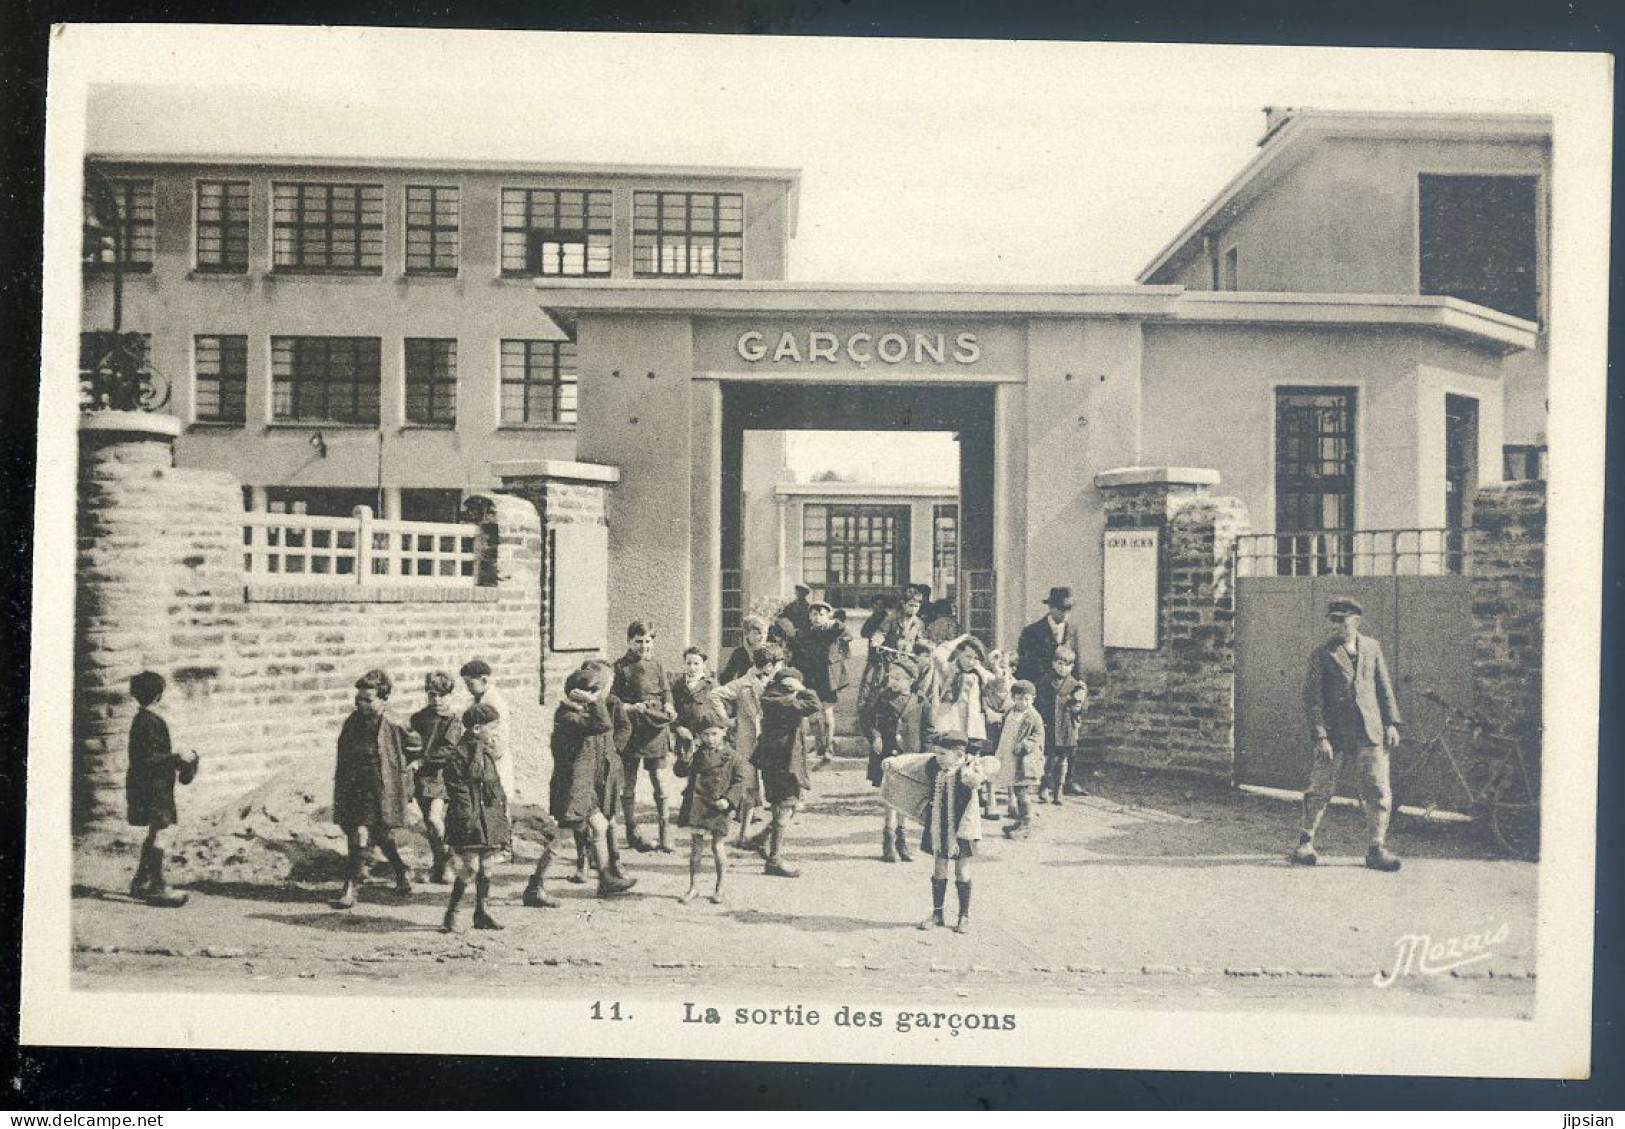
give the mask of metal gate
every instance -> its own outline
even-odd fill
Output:
[[[1238,539],[1234,561],[1236,576],[1236,780],[1241,783],[1302,790],[1307,780],[1312,744],[1303,704],[1309,656],[1330,634],[1326,611],[1330,599],[1349,596],[1364,607],[1362,631],[1381,642],[1406,724],[1401,732],[1407,742],[1425,740],[1444,724],[1445,712],[1429,695],[1464,713],[1472,713],[1472,605],[1461,529],[1408,529],[1252,535]],[[1396,803],[1408,802],[1397,782],[1405,776],[1396,770]],[[1433,788],[1435,782],[1412,779],[1412,788]],[[1350,775],[1341,787],[1351,793],[1356,783]]]

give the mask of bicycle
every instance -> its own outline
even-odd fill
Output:
[[[1424,690],[1422,696],[1442,709],[1446,719],[1437,731],[1419,746],[1416,754],[1395,776],[1396,795],[1418,781],[1443,776],[1448,791],[1422,795],[1425,805],[1420,818],[1433,821],[1442,810],[1461,813],[1480,827],[1494,848],[1508,857],[1539,861],[1540,789],[1538,776],[1520,742],[1490,734],[1480,720],[1454,707],[1434,691]],[[1447,736],[1452,729],[1465,729],[1472,749],[1490,752],[1481,763],[1487,767],[1482,786],[1475,788]],[[1415,796],[1409,798],[1410,806],[1417,806]]]

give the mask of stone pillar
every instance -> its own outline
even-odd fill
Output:
[[[538,591],[541,650],[541,701],[547,706],[556,705],[562,694],[563,680],[587,658],[596,655],[612,659],[619,656],[625,624],[617,632],[603,613],[597,617],[605,628],[584,647],[581,640],[571,640],[569,650],[556,651],[552,619],[556,600],[564,596],[592,599],[592,593],[558,593],[554,586],[556,532],[563,527],[577,525],[607,527],[608,490],[619,481],[618,468],[560,460],[529,460],[493,463],[493,471],[501,481],[501,492],[523,498],[534,506],[540,519],[541,572]],[[607,558],[598,564],[607,570]]]
[[[1482,488],[1476,496],[1472,527],[1468,534],[1474,634],[1473,676],[1475,708],[1490,735],[1539,749],[1542,732],[1542,712],[1546,499],[1544,481],[1518,481]]]
[[[73,815],[76,829],[117,818],[122,800],[129,719],[128,686],[131,676],[145,669],[163,670],[168,666],[167,584],[162,563],[168,509],[165,473],[173,468],[173,444],[181,422],[170,416],[108,411],[85,415],[81,423],[78,470],[77,573],[75,644]]]
[[[1094,479],[1103,496],[1107,529],[1146,528],[1159,530],[1158,595],[1158,647],[1155,651],[1105,648],[1105,677],[1096,696],[1090,734],[1098,754],[1133,765],[1193,770],[1230,779],[1233,770],[1234,680],[1234,592],[1230,556],[1236,538],[1250,530],[1248,512],[1238,499],[1211,495],[1220,475],[1207,469],[1134,467],[1102,472]]]

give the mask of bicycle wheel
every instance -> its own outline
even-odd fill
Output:
[[[1485,805],[1488,825],[1496,846],[1508,856],[1529,861],[1538,861],[1540,832],[1539,787],[1538,779],[1529,771],[1520,755],[1512,754],[1503,764],[1489,790]]]

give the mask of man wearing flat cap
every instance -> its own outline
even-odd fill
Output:
[[[1327,606],[1332,635],[1311,654],[1305,692],[1307,720],[1315,744],[1299,842],[1288,858],[1293,865],[1314,865],[1318,860],[1313,840],[1345,764],[1352,763],[1358,775],[1360,794],[1370,839],[1365,866],[1389,873],[1400,869],[1400,860],[1386,850],[1385,842],[1391,809],[1389,751],[1399,744],[1401,719],[1390,675],[1379,642],[1359,631],[1363,608],[1351,599],[1337,598]]]

